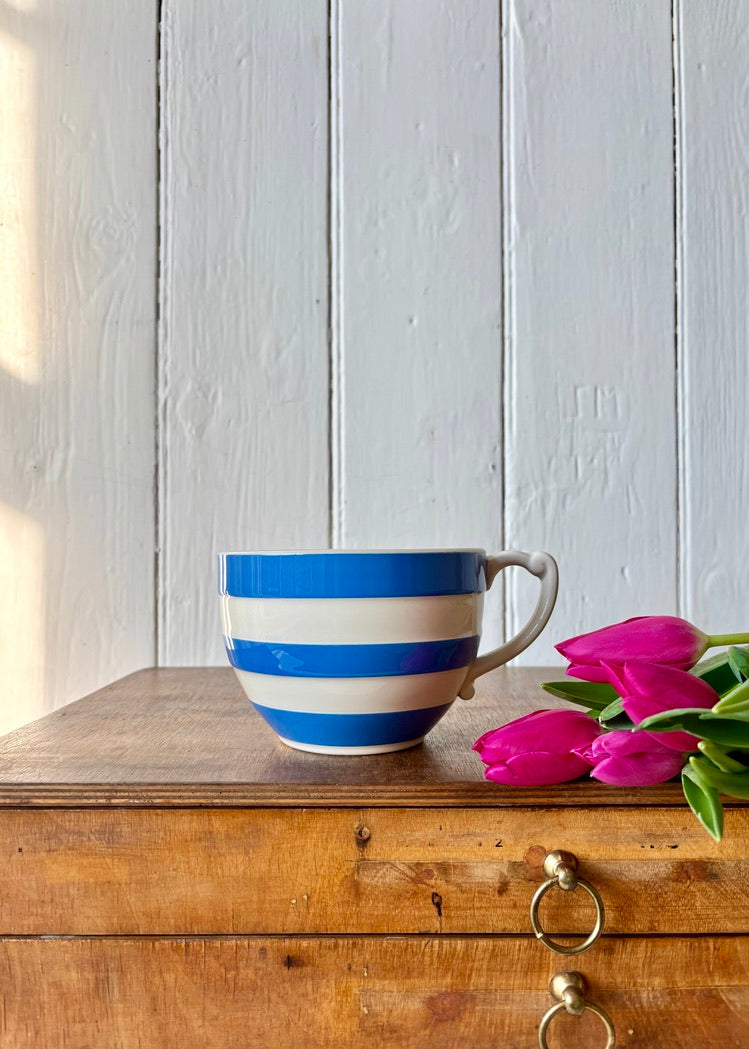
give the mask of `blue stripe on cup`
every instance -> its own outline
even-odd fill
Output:
[[[252,703],[272,728],[283,738],[297,743],[337,747],[377,746],[417,740],[426,734],[449,708],[451,703],[416,710],[387,713],[353,715],[343,714],[317,714],[279,710]]]
[[[228,553],[219,555],[219,593],[238,597],[257,598],[347,598],[434,596],[482,592],[486,590],[485,555],[483,551],[423,551],[419,552],[360,553],[348,552],[281,554]]]
[[[267,643],[224,637],[229,663],[241,670],[277,676],[339,678],[383,677],[433,673],[467,667],[475,658],[478,650],[479,636],[426,642],[362,645],[318,645]]]

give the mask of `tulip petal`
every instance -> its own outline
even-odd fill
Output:
[[[484,734],[472,746],[486,765],[505,762],[514,757],[539,752],[546,752],[567,755],[576,747],[587,743],[602,731],[601,726],[587,712],[565,709],[541,709]]]
[[[606,661],[603,661],[602,666],[606,673],[608,682],[617,692],[621,696],[627,695],[630,691],[624,678],[623,666]]]
[[[689,708],[711,709],[717,701],[717,694],[708,684],[699,678],[679,668],[631,662],[620,668],[609,668],[611,681],[617,676],[622,693],[622,704],[627,714],[635,724],[654,714],[674,709]],[[663,745],[681,753],[697,749],[698,738],[682,731],[660,733]]]
[[[521,754],[511,758],[507,761],[490,765],[485,772],[485,779],[502,784],[517,786],[541,786],[567,782],[578,778],[590,770],[590,764],[573,754],[561,755],[549,752],[537,751],[533,753]]]
[[[615,730],[605,733],[593,740],[590,746],[590,752],[593,763],[605,757],[612,756],[622,757],[634,754],[653,753],[658,753],[671,748],[665,748],[660,735],[644,731],[640,732],[634,732],[630,730]]]
[[[582,676],[579,669],[583,666],[599,667],[603,661],[620,664],[630,661],[671,665],[686,669],[694,665],[707,648],[708,637],[691,623],[678,617],[668,616],[637,617],[568,639],[554,647],[576,668],[572,676]]]
[[[663,745],[669,749],[683,753],[698,750],[699,737],[693,735],[680,730],[655,733],[662,741]],[[625,709],[633,722],[637,724],[654,711],[647,713],[638,713],[639,709],[634,697],[623,700]]]
[[[608,784],[622,786],[645,786],[665,782],[675,777],[681,770],[684,765],[684,756],[672,750],[670,754],[647,755],[647,760],[638,760],[636,756],[622,757],[611,756],[606,758],[597,764],[590,773],[591,777]]]
[[[591,766],[595,764],[596,759],[593,755],[593,746],[595,739],[591,742],[575,748],[572,752],[574,754]]]
[[[710,709],[718,700],[717,693],[702,679],[680,668],[629,661],[622,667],[622,678],[629,693],[651,698],[658,705],[651,712],[689,707]]]
[[[520,736],[523,728],[527,726],[529,722],[537,722],[540,714],[549,712],[544,710],[537,710],[506,723],[505,725],[489,730],[477,739],[471,748],[480,753],[487,751],[496,741],[499,746],[501,740],[508,736]]]
[[[566,671],[566,675],[587,681],[599,683],[605,683],[609,681],[606,672],[599,666],[575,665],[571,664]]]
[[[591,776],[603,782],[625,786],[636,786],[663,782],[675,776],[684,765],[685,755],[665,745],[661,735],[647,732],[635,732],[628,730],[613,730],[595,739],[590,746],[588,756],[594,764]]]

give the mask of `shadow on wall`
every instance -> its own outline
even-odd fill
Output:
[[[45,635],[44,582],[45,535],[35,498],[33,474],[42,404],[39,287],[40,266],[36,174],[36,56],[31,41],[32,4],[1,3],[0,8],[0,133],[4,161],[0,167],[0,221],[2,228],[0,247],[0,405],[0,432],[3,451],[0,468],[0,664],[2,671],[3,704],[0,708],[0,733],[44,712]]]
[[[152,661],[152,544],[154,270],[142,265],[152,247],[139,248],[138,226],[142,220],[155,244],[155,137],[149,145],[147,178],[139,171],[140,159],[112,116],[119,102],[113,84],[127,97],[127,62],[108,53],[119,29],[111,5],[60,5],[51,0],[0,0],[0,448],[0,734],[99,686],[116,675]],[[141,602],[121,593],[123,573],[134,574]],[[131,415],[134,399],[143,403],[143,417],[136,426]],[[136,106],[144,91],[134,64]],[[132,617],[140,616],[144,624],[133,630]],[[138,551],[144,566],[131,564]]]

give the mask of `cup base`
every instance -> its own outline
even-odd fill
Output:
[[[293,749],[318,754],[345,756],[359,756],[394,752],[413,747],[423,742],[424,736],[414,739],[395,743],[364,746],[331,746],[294,741],[279,736],[280,741],[285,745]]]

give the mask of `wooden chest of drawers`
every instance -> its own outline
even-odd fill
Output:
[[[456,705],[422,746],[399,754],[341,760],[286,750],[248,706],[229,669],[142,671],[0,740],[0,1044],[6,1049],[216,1049],[220,1046],[317,1049],[372,1047],[510,1049],[537,1045],[539,1021],[552,1004],[548,981],[559,970],[574,969],[585,975],[588,999],[606,1010],[616,1026],[618,1047],[746,1047],[749,1043],[749,808],[729,806],[724,844],[714,845],[687,810],[677,784],[631,792],[586,783],[513,791],[485,782],[471,743],[482,731],[549,701],[535,687],[549,672],[505,669],[489,676],[473,701]],[[591,949],[572,958],[556,956],[533,936],[529,919],[531,897],[544,879],[543,858],[555,848],[570,851],[605,903],[604,933]],[[595,919],[590,895],[550,888],[541,904],[540,920],[556,935],[587,932]],[[555,1049],[604,1047],[607,1038],[598,1017],[556,1017],[548,1040]]]

